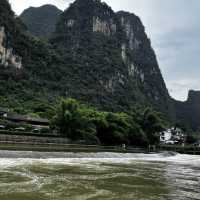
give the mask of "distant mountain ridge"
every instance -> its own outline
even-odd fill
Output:
[[[50,5],[44,5],[40,7],[31,7],[23,11],[23,12],[20,16],[20,17],[23,22],[27,27],[30,32],[35,36],[41,37],[46,38],[44,37],[49,37],[54,30],[59,17],[61,15],[62,11],[60,10],[55,6],[48,4]]]
[[[200,91],[198,91],[190,90],[188,94],[188,99],[184,102],[175,101],[175,105],[177,117],[177,120],[178,118],[180,122],[181,121],[189,125],[194,130],[200,130]]]

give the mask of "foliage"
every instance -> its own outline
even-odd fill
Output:
[[[54,117],[52,122],[54,126],[58,127],[60,133],[64,136],[69,138],[73,140],[86,140],[89,142],[97,142],[96,134],[96,130],[92,123],[91,123],[89,119],[82,109],[82,107],[76,100],[72,99],[67,99],[69,100],[62,100],[60,104],[57,109],[57,115]]]
[[[197,137],[194,136],[196,135],[187,135],[186,137],[186,141],[184,141],[188,144],[195,144],[193,143],[197,142]]]
[[[134,107],[130,112],[130,114],[136,121],[140,126],[142,129],[144,133],[146,133],[147,138],[149,143],[152,144],[160,143],[159,142],[159,134],[163,129],[164,131],[165,123],[165,122],[161,113],[157,112],[156,111],[149,107],[145,108],[146,107]]]
[[[189,132],[186,137],[186,141],[184,141],[188,144],[193,144],[200,141],[200,133],[198,132]]]
[[[101,143],[105,145],[120,145],[124,143],[129,145],[144,146],[148,144],[148,143],[153,144],[157,142],[158,138],[157,133],[163,129],[161,121],[158,114],[154,111],[150,109],[145,109],[141,114],[141,110],[137,110],[132,111],[130,115],[125,113],[102,112],[95,109],[82,104],[77,101],[73,99],[62,99],[60,103],[57,107],[56,114],[52,121],[52,126],[58,129],[59,132],[64,136],[69,138],[73,140],[85,140],[86,143]]]

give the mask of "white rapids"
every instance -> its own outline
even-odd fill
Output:
[[[47,152],[38,152],[0,151],[0,199],[5,200],[46,200],[50,199],[55,200],[101,200],[99,199],[133,200],[200,200],[200,156],[196,155],[186,155],[169,152],[165,152],[157,154],[107,153],[81,153]]]

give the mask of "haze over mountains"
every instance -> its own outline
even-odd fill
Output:
[[[108,5],[97,0],[76,0],[64,13],[52,5],[46,5],[39,8],[30,8],[24,11],[20,17],[27,28],[29,32],[25,31],[19,19],[15,19],[6,0],[2,0],[0,19],[2,30],[2,47],[6,49],[11,49],[16,62],[20,62],[20,69],[9,57],[6,62],[2,62],[1,81],[4,87],[0,88],[1,94],[10,100],[8,102],[15,100],[17,104],[24,103],[41,99],[44,101],[52,101],[58,96],[71,97],[76,98],[105,110],[117,111],[128,109],[131,105],[138,104],[144,104],[153,106],[160,111],[164,113],[170,118],[189,122],[194,129],[200,128],[199,116],[200,118],[199,92],[190,91],[188,101],[184,103],[175,101],[170,97],[158,65],[156,56],[151,46],[151,43],[146,34],[142,23],[138,17],[133,14],[124,11],[115,13]],[[43,38],[50,39],[46,42],[36,37],[32,37],[31,34]],[[9,14],[10,21],[4,19]],[[5,103],[5,99],[2,98],[1,102]],[[10,26],[14,23],[14,28]],[[16,90],[12,93],[12,88]]]
[[[44,37],[42,38],[48,37],[54,32],[56,24],[58,20],[60,15],[63,12],[56,7],[52,5],[44,5],[44,6],[37,8],[31,7],[25,10],[24,11],[21,15],[20,17],[22,20],[26,25],[29,31],[35,36]]]

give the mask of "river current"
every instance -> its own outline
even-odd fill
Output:
[[[0,151],[0,200],[105,200],[196,200],[200,200],[200,156],[175,154],[176,153],[165,152],[158,154],[131,154],[109,153],[52,153],[28,152]]]

